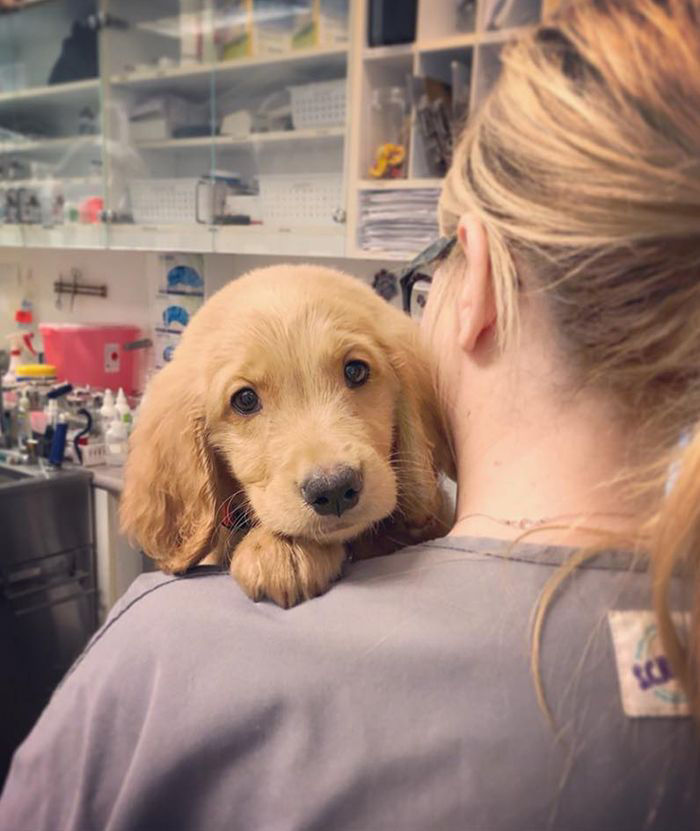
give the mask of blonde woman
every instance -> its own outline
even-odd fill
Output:
[[[424,267],[442,257],[424,320],[458,463],[457,520],[448,538],[354,565],[328,594],[288,611],[248,601],[225,573],[202,565],[182,579],[150,574],[137,581],[78,663],[15,758],[0,806],[2,829],[258,829],[538,831],[542,829],[617,831],[698,829],[698,752],[691,714],[699,714],[691,611],[700,546],[700,321],[700,3],[687,0],[584,0],[505,51],[503,78],[458,145],[439,208],[445,238],[418,261]],[[411,308],[415,267],[404,278],[404,302]]]

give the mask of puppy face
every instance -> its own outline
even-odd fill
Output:
[[[277,534],[323,541],[341,541],[353,537],[394,510],[397,498],[397,482],[391,459],[399,381],[379,329],[379,322],[347,303],[354,287],[343,285],[344,292],[319,293],[315,284],[300,280],[290,282],[281,293],[256,288],[234,325],[212,333],[222,345],[207,392],[210,442],[244,491],[254,518]]]
[[[406,524],[422,527],[435,505],[438,470],[450,467],[435,404],[431,378],[415,324],[356,279],[325,268],[310,266],[280,266],[254,271],[226,286],[206,303],[189,324],[173,359],[149,384],[131,440],[121,507],[122,528],[167,571],[181,571],[222,545],[222,514],[246,514],[250,520],[279,535],[322,542],[343,542],[395,511]]]

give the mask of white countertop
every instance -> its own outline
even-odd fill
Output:
[[[124,471],[123,466],[119,466],[100,465],[95,467],[85,468],[93,473],[93,485],[116,493],[121,493],[123,486],[123,479]]]
[[[93,475],[93,485],[116,493],[122,493],[124,472],[123,466],[111,466],[106,464],[90,467],[83,467],[68,460],[63,463],[61,470],[65,471],[80,470]],[[0,465],[7,464],[10,468],[22,473],[29,474],[33,476],[42,475],[42,469],[45,476],[55,475],[56,471],[52,470],[43,459],[40,466],[19,464],[6,461],[4,456],[9,454],[8,450],[0,455]]]

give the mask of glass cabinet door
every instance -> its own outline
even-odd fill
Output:
[[[109,234],[110,246],[254,253],[341,254],[344,249],[344,188],[349,0],[153,0],[109,0],[103,59],[107,80],[105,103]]]
[[[217,173],[235,183],[224,196],[224,209],[215,234],[215,250],[292,255],[344,254],[345,237],[345,149],[348,90],[349,3],[345,0],[247,0],[238,3],[216,0],[214,8],[216,67],[215,83],[216,109],[215,165]]]
[[[102,217],[104,194],[101,136],[101,88],[99,76],[99,12],[97,0],[30,0],[18,8],[0,13],[0,242],[4,245],[43,245],[89,247],[102,247],[105,241]]]
[[[214,102],[213,91],[214,68],[211,49],[203,32],[204,18],[188,0],[108,0],[102,58],[106,82],[104,102],[108,231],[110,247],[205,251],[213,250],[208,192],[203,183],[213,169]]]

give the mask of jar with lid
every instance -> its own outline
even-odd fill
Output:
[[[370,120],[371,124],[371,144],[370,153],[371,159],[369,173],[372,178],[405,178],[408,164],[408,149],[409,123],[407,111],[405,90],[399,86],[378,87],[372,91]]]

